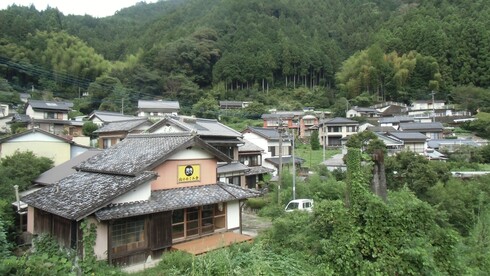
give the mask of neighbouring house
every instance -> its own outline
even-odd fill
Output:
[[[300,121],[299,130],[299,138],[304,139],[309,139],[314,131],[319,129],[318,128],[319,121],[316,116],[308,114],[301,117]]]
[[[458,150],[459,148],[464,147],[480,147],[481,145],[472,140],[468,139],[432,139],[428,141],[428,148],[433,149],[439,151],[443,151],[448,153],[452,153]]]
[[[427,136],[428,138],[433,139],[439,139],[443,138],[443,132],[444,128],[442,124],[443,123],[438,122],[426,123],[415,123],[411,122],[413,123],[400,123],[398,131],[399,130],[409,132],[418,132],[423,134]]]
[[[153,124],[150,120],[145,118],[138,120],[134,119],[127,121],[122,121],[112,122],[105,125],[93,132],[94,134],[98,136],[98,147],[102,149],[108,148],[116,144],[124,139],[127,135],[132,134],[141,133],[145,131]]]
[[[178,101],[174,101],[152,100],[138,100],[138,117],[145,117],[151,119],[159,119],[167,115],[177,115],[180,110],[180,105]]]
[[[73,106],[73,103],[69,102],[46,101],[38,100],[29,100],[25,105],[25,114],[15,114],[10,123],[19,123],[27,129],[31,129],[38,128],[56,135],[61,135],[82,136],[80,125],[68,119],[68,114]]]
[[[46,171],[40,175],[32,181],[32,186],[28,189],[24,191],[19,193],[19,197],[23,197],[36,191],[40,189],[45,186],[52,185],[56,183],[62,179],[76,172],[77,171],[73,168],[78,165],[82,162],[95,155],[101,152],[101,150],[93,148],[81,153],[67,161],[52,168]],[[17,208],[17,213],[19,216],[20,225],[22,225],[23,231],[27,231],[27,209],[28,205],[22,201],[19,200],[12,203],[13,207]]]
[[[305,115],[305,111],[279,111],[273,110],[271,114],[264,114],[261,116],[263,120],[263,128],[273,128],[284,127],[288,129],[299,129],[300,119]]]
[[[233,162],[218,164],[218,180],[223,182],[237,185],[245,187],[245,174],[248,168],[238,162],[238,146],[243,144],[242,138],[242,134],[223,124],[214,119],[207,119],[184,116],[166,116],[165,118],[156,123],[145,131],[149,133],[166,133],[191,132],[195,133],[202,139],[229,157]]]
[[[247,107],[253,102],[241,101],[219,101],[220,109],[224,110],[231,109],[242,109]]]
[[[360,117],[370,118],[379,117],[381,113],[376,109],[375,108],[363,107],[353,106],[355,107],[353,107],[347,111],[346,116],[347,118]]]
[[[245,178],[245,187],[253,189],[258,189],[263,188],[257,185],[264,180],[265,175],[272,174],[275,170],[262,166],[262,154],[265,152],[262,148],[247,140],[248,139],[243,139],[244,145],[239,146],[238,150],[239,154],[239,161],[243,164],[249,168],[244,174]]]
[[[114,122],[122,121],[135,120],[141,120],[141,118],[136,116],[129,115],[125,115],[117,112],[103,111],[99,111],[97,110],[88,115],[88,121],[90,121],[97,125],[97,126],[101,127],[106,124]]]
[[[413,102],[411,106],[408,109],[408,115],[411,116],[432,118],[433,121],[437,117],[447,117],[460,116],[467,117],[472,115],[471,112],[463,110],[456,110],[455,105],[446,105],[444,100],[418,100]]]
[[[389,101],[381,103],[371,106],[369,108],[373,108],[379,111],[381,117],[389,117],[405,115],[407,114],[407,110],[408,106],[406,104],[397,102]]]
[[[90,147],[78,144],[73,141],[40,129],[35,128],[13,135],[0,139],[0,156],[1,158],[12,155],[17,151],[30,151],[40,157],[46,157],[53,160],[55,166],[67,161],[80,154],[88,150]]]
[[[387,117],[379,118],[378,122],[381,127],[392,127],[398,130],[401,123],[408,123],[415,122],[415,120],[413,117],[405,116],[394,116],[392,117]]]
[[[88,159],[77,167],[77,172],[60,180],[56,184],[45,187],[22,198],[28,205],[28,231],[33,234],[49,233],[65,246],[75,248],[80,256],[83,256],[82,220],[95,225],[97,232],[94,251],[98,259],[105,260],[112,264],[127,265],[145,261],[149,258],[157,258],[166,251],[178,248],[179,244],[194,240],[241,230],[241,212],[245,199],[260,196],[259,192],[230,184],[217,182],[217,161],[230,162],[230,158],[207,143],[194,134],[188,133],[147,134],[133,134],[114,146]],[[244,238],[239,234],[235,234],[235,238]]]
[[[265,152],[262,156],[262,166],[274,170],[273,174],[276,175],[279,167],[279,160],[281,160],[283,167],[292,168],[293,161],[292,156],[292,138],[291,134],[284,132],[280,134],[279,130],[271,128],[250,127],[250,126],[242,132],[244,138],[254,144],[261,148]],[[304,160],[296,157],[297,170],[299,170],[301,164]]]
[[[385,136],[402,141],[403,143],[401,150],[406,150],[421,154],[424,154],[427,147],[427,141],[429,138],[425,135],[421,133],[416,132],[400,131],[395,131],[384,134]]]
[[[10,124],[14,115],[15,114],[10,112],[10,108],[8,104],[0,104],[0,134],[7,134],[11,133]]]
[[[337,117],[332,119],[321,120],[319,124],[319,136],[321,145],[327,147],[341,147],[342,144],[341,139],[357,133],[358,132],[359,122],[345,118]]]
[[[382,141],[385,145],[387,150],[387,154],[391,156],[403,150],[404,146],[404,141],[400,139],[399,139],[395,136],[389,135],[385,132],[374,132],[378,139]]]

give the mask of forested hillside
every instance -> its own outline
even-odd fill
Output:
[[[134,110],[137,98],[179,100],[185,113],[190,113],[194,104],[205,100],[254,100],[270,108],[289,109],[310,106],[317,108],[331,108],[340,98],[348,98],[352,104],[370,104],[382,100],[408,101],[430,97],[430,91],[436,91],[436,98],[458,103],[467,108],[464,93],[473,86],[483,89],[482,99],[490,95],[490,18],[490,1],[389,0],[385,1],[294,0],[246,1],[220,0],[173,0],[147,4],[143,2],[105,18],[93,18],[89,16],[65,16],[56,9],[39,11],[32,7],[13,6],[0,12],[0,90],[5,91],[0,100],[15,102],[15,93],[34,89],[36,97],[57,97],[76,100],[76,107],[85,113],[95,109],[119,111],[124,100],[126,113]],[[473,108],[489,109],[486,103]]]

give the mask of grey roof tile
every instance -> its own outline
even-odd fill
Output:
[[[130,134],[122,141],[80,164],[77,168],[83,171],[88,171],[106,173],[129,175],[135,175],[142,171],[150,170],[164,161],[172,154],[179,150],[190,146],[197,145],[211,152],[219,159],[226,162],[231,161],[228,157],[196,136],[188,133],[147,134]]]
[[[137,128],[146,124],[150,127],[151,123],[148,119],[144,118],[146,119],[122,121],[112,122],[106,125],[95,131],[93,132],[96,133],[105,133],[109,132],[126,131],[126,132],[131,131]]]
[[[258,146],[250,141],[246,139],[243,139],[244,144],[238,147],[238,151],[242,153],[247,152],[261,152],[264,150]]]
[[[271,173],[275,171],[272,169],[261,166],[256,166],[254,167],[248,167],[251,169],[244,174],[247,176],[256,175],[260,174]]]
[[[77,171],[73,168],[78,165],[82,162],[93,156],[102,152],[102,150],[98,149],[90,149],[73,158],[55,167],[54,167],[38,176],[33,182],[36,184],[45,185],[51,185],[72,174]]]
[[[160,128],[168,124],[172,124],[177,126],[184,131],[191,131],[195,132],[200,136],[209,136],[224,137],[241,138],[243,134],[213,119],[209,119],[197,118],[185,116],[167,116],[156,123],[146,131],[150,133],[156,132]]]
[[[429,139],[428,137],[421,133],[417,132],[398,131],[397,131],[395,132],[389,132],[389,135],[391,135],[398,139],[406,141],[407,140],[425,140]]]
[[[62,217],[73,220],[79,220],[84,217],[109,204],[112,200],[138,186],[157,177],[156,173],[152,172],[144,172],[134,177],[130,176],[102,174],[83,172],[77,172],[59,181],[56,185],[47,186],[22,198],[22,201],[31,206]]]
[[[269,158],[266,158],[265,160],[277,166],[279,165],[279,157],[273,157]],[[293,160],[292,156],[283,156],[281,162],[282,160],[282,164],[292,164],[292,160]],[[304,163],[305,160],[301,158],[297,157],[295,157],[295,162],[296,164],[300,164]]]
[[[253,127],[249,126],[244,132],[251,132],[263,137],[266,139],[271,140],[279,140],[280,135],[277,129],[273,128]],[[284,133],[282,138],[286,138],[287,137]]]
[[[228,173],[233,172],[237,173],[240,172],[244,172],[249,170],[249,167],[241,163],[237,162],[233,162],[231,163],[219,164],[217,168],[217,173],[220,174]]]
[[[400,123],[400,129],[403,130],[408,130],[406,131],[413,130],[417,131],[419,130],[423,131],[424,130],[434,130],[441,131],[443,130],[443,126],[442,123],[438,122],[432,122],[430,123]]]
[[[236,185],[223,183],[216,183],[218,184],[203,185],[163,190],[153,191],[150,200],[130,203],[115,204],[99,210],[96,213],[97,218],[101,220],[105,220],[136,216],[185,208],[243,199],[261,196],[261,192],[242,188]]]
[[[319,123],[321,124],[330,125],[334,125],[343,124],[341,125],[350,124],[359,124],[359,122],[345,118],[339,117],[337,117],[335,118],[323,120]]]
[[[70,111],[73,106],[73,103],[69,102],[46,101],[41,100],[29,100],[28,103],[34,109],[58,110],[61,111]]]
[[[158,111],[165,110],[178,110],[180,109],[180,105],[178,101],[171,101],[151,100],[138,100],[138,108],[141,109],[146,109]]]

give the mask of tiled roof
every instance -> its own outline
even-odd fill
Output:
[[[441,131],[443,130],[443,126],[442,123],[438,122],[433,122],[429,123],[400,123],[400,129],[403,130],[437,130]]]
[[[264,119],[290,119],[294,117],[294,114],[292,113],[284,113],[280,114],[275,113],[271,114],[262,114],[261,118]]]
[[[378,122],[381,123],[392,123],[409,122],[414,122],[414,118],[413,117],[405,116],[394,116],[392,117],[384,117],[379,119]]]
[[[274,128],[270,128],[254,127],[249,126],[244,132],[246,132],[248,131],[256,134],[269,140],[279,140],[279,134],[278,130]],[[283,137],[288,137],[284,135],[283,135]]]
[[[241,172],[245,172],[249,170],[249,167],[239,162],[230,162],[232,163],[219,164],[217,168],[217,173],[219,174],[223,174],[232,172],[236,173]]]
[[[78,166],[79,170],[105,173],[129,175],[135,175],[144,170],[150,170],[164,161],[172,154],[187,147],[197,145],[212,153],[219,159],[228,162],[229,158],[225,155],[199,138],[187,132],[187,133],[149,134],[130,134],[122,141],[107,149],[103,152],[89,159]]]
[[[28,103],[34,109],[44,109],[53,110],[66,111],[70,111],[73,106],[73,103],[69,102],[61,102],[51,101],[33,100],[29,100]]]
[[[428,141],[428,147],[433,148],[438,148],[445,145],[452,145],[456,146],[460,145],[473,146],[478,148],[479,144],[472,140],[464,139],[432,139]]]
[[[125,121],[133,119],[138,120],[142,118],[130,115],[126,115],[119,113],[115,112],[103,111],[93,111],[89,117],[89,119],[93,118],[94,117],[98,117],[102,122],[106,123],[120,121]]]
[[[266,158],[265,160],[277,166],[279,165],[279,157],[273,157],[269,158]],[[281,162],[282,160],[282,164],[292,164],[292,160],[293,160],[292,156],[283,156]],[[300,164],[304,163],[305,160],[301,158],[297,157],[295,157],[295,162],[296,164]]]
[[[261,152],[264,150],[255,144],[246,139],[243,139],[244,144],[243,145],[238,147],[238,151],[241,152]]]
[[[232,137],[238,138],[242,136],[241,133],[213,119],[208,119],[198,118],[183,116],[168,116],[162,119],[149,128],[146,132],[152,133],[156,131],[160,128],[167,124],[171,124],[175,125],[179,127],[185,131],[191,131],[195,132],[200,136]]]
[[[354,110],[360,112],[375,113],[379,113],[379,111],[373,108],[363,107],[358,107],[356,106],[352,108]]]
[[[271,173],[275,171],[272,169],[261,166],[256,166],[254,167],[249,167],[250,170],[245,173],[246,176],[256,175],[260,174]]]
[[[231,201],[261,196],[260,192],[242,188],[239,186],[231,184],[217,183],[218,184],[203,185],[163,190],[153,191],[150,200],[131,203],[127,203],[111,205],[96,212],[97,219],[106,220],[128,217],[179,209]]]
[[[149,109],[158,111],[159,110],[171,109],[172,110],[178,110],[180,109],[180,105],[178,101],[163,101],[155,100],[138,100],[138,108],[141,109]]]
[[[89,149],[73,158],[45,172],[40,175],[33,181],[35,184],[46,185],[50,185],[55,183],[59,181],[63,178],[68,176],[76,172],[76,171],[73,167],[77,165],[91,157],[102,152],[102,150],[96,149]]]
[[[398,131],[396,132],[389,132],[389,135],[391,135],[401,140],[426,140],[429,138],[426,136],[418,132],[410,132],[402,131]]]
[[[340,117],[336,117],[336,118],[324,120],[321,122],[319,123],[322,124],[330,125],[334,125],[343,124],[341,125],[348,124],[360,124],[356,121],[345,118]]]
[[[40,133],[51,137],[58,140],[71,144],[76,144],[73,141],[65,138],[48,132],[38,128],[33,128],[20,133],[19,133],[0,139],[0,143],[3,143],[7,141],[33,133]]]
[[[126,131],[126,132],[131,131],[138,127],[143,126],[141,125],[147,124],[148,126],[152,123],[146,119],[143,119],[139,120],[134,120],[124,121],[112,122],[93,132],[96,133],[105,133],[109,132]]]
[[[368,125],[367,130],[374,132],[387,132],[396,131],[396,129],[394,127],[390,126],[369,126]]]
[[[109,204],[112,200],[138,186],[157,177],[156,173],[152,172],[144,172],[135,177],[129,176],[103,174],[83,172],[76,172],[53,185],[45,187],[37,191],[22,198],[22,201],[31,206],[62,217],[73,220],[78,220]]]

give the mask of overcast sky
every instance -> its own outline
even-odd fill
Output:
[[[71,14],[80,15],[88,14],[94,17],[104,17],[112,15],[119,10],[126,7],[132,6],[139,2],[144,2],[149,3],[158,1],[156,0],[0,0],[0,10],[4,9],[13,4],[21,6],[29,6],[33,3],[37,10],[44,10],[47,6],[56,7],[65,15]]]

